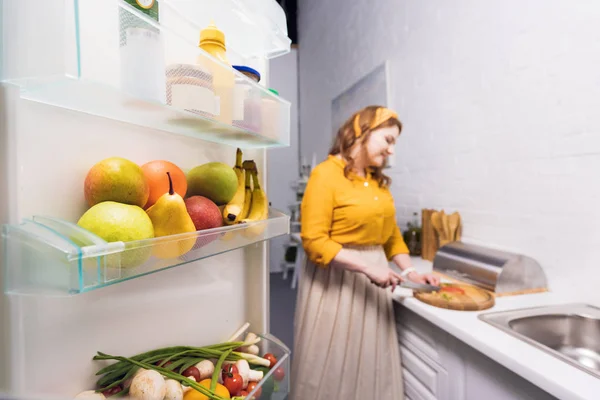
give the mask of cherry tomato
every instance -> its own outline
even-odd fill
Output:
[[[233,373],[225,376],[223,383],[229,392],[231,396],[238,396],[238,395],[242,389],[243,385],[243,378],[237,373]]]
[[[122,387],[119,385],[109,389],[104,390],[102,393],[106,398],[113,396],[122,391]]]
[[[450,293],[465,294],[464,290],[462,288],[449,286],[443,286],[440,290],[441,293],[445,293],[443,292]]]
[[[190,367],[183,371],[182,375],[186,377],[192,377],[197,381],[195,382],[200,382],[201,380],[200,372],[197,367],[193,366]]]
[[[273,368],[277,361],[276,357],[271,353],[267,353],[262,357],[265,359],[269,361],[270,363],[270,364],[269,368]]]
[[[161,366],[159,367],[165,368],[169,365],[173,363],[171,361],[167,361],[167,362],[163,364],[165,365],[161,365],[163,362],[163,360],[160,360],[155,363],[156,366]]]
[[[257,385],[257,382],[249,382],[247,388],[248,393],[252,392]],[[255,394],[255,399],[259,399],[262,393],[262,387],[259,387]]]
[[[233,364],[228,364],[223,367],[221,377],[223,381],[224,381],[227,375],[234,374],[238,374],[239,372],[237,366]]]
[[[285,375],[284,371],[282,367],[277,367],[273,372],[273,376],[276,381],[282,381],[285,376]]]

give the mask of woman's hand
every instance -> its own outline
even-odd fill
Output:
[[[407,275],[408,279],[412,281],[413,282],[423,284],[430,284],[435,286],[439,286],[440,282],[440,279],[436,276],[430,273],[422,274],[417,273],[419,272],[412,272]]]
[[[371,281],[374,284],[382,288],[386,288],[391,285],[394,292],[396,285],[405,280],[398,274],[386,265],[373,265],[364,269],[363,272]]]

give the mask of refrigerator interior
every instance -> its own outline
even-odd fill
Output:
[[[75,223],[87,208],[83,193],[83,183],[88,170],[96,163],[108,157],[123,157],[140,165],[152,160],[170,160],[185,171],[209,161],[220,161],[234,166],[236,145],[243,147],[244,159],[256,160],[261,184],[266,188],[267,147],[289,144],[289,137],[267,138],[259,132],[235,126],[220,137],[213,131],[226,125],[165,106],[164,98],[150,98],[128,86],[132,71],[122,64],[125,56],[118,46],[119,23],[118,14],[132,10],[120,0],[100,2],[69,0],[0,0],[0,19],[3,23],[0,99],[0,223],[14,227],[32,216],[47,216]],[[225,341],[247,321],[252,332],[268,333],[269,288],[267,238],[287,233],[287,218],[276,213],[275,225],[263,226],[264,236],[209,248],[215,251],[181,263],[169,262],[127,279],[107,280],[103,270],[97,270],[104,283],[73,292],[43,291],[44,281],[35,282],[28,291],[20,290],[21,280],[7,282],[7,272],[21,268],[20,262],[31,262],[26,253],[38,251],[44,244],[24,242],[16,251],[7,252],[7,237],[14,231],[3,229],[4,244],[0,249],[0,283],[3,288],[0,304],[2,315],[0,334],[0,391],[11,395],[71,398],[83,390],[94,389],[95,374],[103,364],[91,360],[97,351],[126,356],[161,347],[176,345],[201,346]],[[162,51],[141,47],[154,56],[146,60],[149,72],[139,72],[146,79],[159,76],[171,59],[193,63],[196,56],[210,58],[193,46],[196,36],[187,42],[172,31],[161,31]],[[249,60],[260,67],[263,89],[254,86],[249,91],[263,99],[273,95],[264,89],[268,82],[268,61],[253,54],[248,59],[231,52],[233,62],[243,63]],[[208,136],[173,123],[175,115],[186,115],[195,124],[213,132]],[[278,124],[289,124],[289,108],[282,98]],[[158,53],[162,70],[154,65]],[[35,271],[43,271],[44,265],[37,265]],[[237,81],[241,75],[231,72]]]

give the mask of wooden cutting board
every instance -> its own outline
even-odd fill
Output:
[[[468,311],[477,311],[491,308],[495,303],[495,298],[489,292],[471,285],[455,283],[441,283],[442,290],[435,292],[415,292],[414,297],[423,302],[436,307],[455,310]]]

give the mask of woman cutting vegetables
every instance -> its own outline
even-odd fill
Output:
[[[297,400],[312,399],[403,399],[402,377],[391,295],[396,285],[405,279],[420,283],[438,284],[439,280],[431,274],[420,274],[412,268],[408,251],[396,222],[394,200],[389,190],[390,180],[382,171],[387,158],[391,154],[402,127],[395,112],[383,107],[370,106],[356,113],[340,128],[328,158],[314,169],[307,184],[301,208],[302,230],[301,235],[307,259],[300,281],[294,327],[295,343],[291,382],[291,398]],[[388,266],[392,260],[402,272],[398,274]]]

